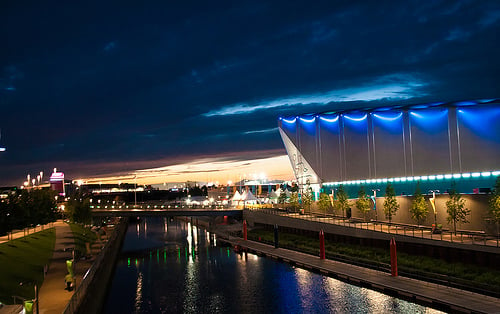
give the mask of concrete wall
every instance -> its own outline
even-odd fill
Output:
[[[489,195],[477,194],[479,195],[461,195],[466,202],[466,207],[472,211],[468,217],[469,223],[461,224],[456,225],[458,230],[467,230],[484,231],[490,234],[496,234],[496,226],[488,221],[489,214],[488,209]],[[397,196],[396,198],[401,207],[392,218],[392,222],[410,224],[417,224],[412,220],[410,210],[411,204],[414,198],[413,196]],[[436,195],[436,201],[437,223],[442,224],[444,229],[452,229],[452,225],[447,222],[446,201],[450,200],[448,195]],[[385,217],[383,209],[385,197],[377,197],[376,202],[376,214],[373,210],[367,213],[367,219],[373,219],[377,216],[378,220],[383,221],[389,221]],[[434,222],[434,212],[426,196],[426,202],[428,205],[429,211],[426,219],[422,225],[431,226]],[[354,203],[356,199],[351,199],[352,216],[356,218],[363,218],[363,214],[357,209]]]
[[[100,313],[107,293],[107,289],[111,281],[118,255],[121,249],[128,225],[127,218],[123,219],[115,228],[113,233],[103,249],[92,265],[86,277],[78,287],[67,306],[64,313]]]

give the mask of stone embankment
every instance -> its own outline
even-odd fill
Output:
[[[104,303],[108,287],[111,281],[117,259],[127,230],[128,224],[127,219],[121,219],[114,229],[111,235],[99,254],[84,276],[81,283],[78,286],[67,306],[64,311],[65,314],[74,313],[100,313]]]

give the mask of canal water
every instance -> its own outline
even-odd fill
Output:
[[[104,308],[102,313],[440,313],[435,310],[382,294],[378,292],[348,284],[341,281],[270,259],[252,254],[237,254],[229,247],[225,246],[212,234],[187,222],[156,217],[130,223]]]

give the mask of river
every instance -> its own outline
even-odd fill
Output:
[[[325,276],[270,259],[252,254],[238,254],[218,241],[215,235],[186,222],[164,218],[146,218],[134,223],[130,223],[103,311],[103,313],[440,313],[439,311],[405,301],[368,289],[359,287]]]

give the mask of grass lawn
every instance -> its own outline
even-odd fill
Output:
[[[52,256],[55,243],[55,228],[51,228],[24,237],[0,244],[0,302],[7,304],[14,304],[13,296],[18,296],[27,299],[33,299],[35,295],[34,288],[35,282],[40,287],[44,279],[44,267],[49,261]],[[21,281],[24,284],[20,285]]]
[[[500,294],[500,271],[493,269],[465,264],[459,262],[451,263],[435,258],[407,254],[399,252],[397,258],[399,271],[439,280],[450,281],[462,285],[493,291]],[[390,251],[388,245],[387,250],[379,248],[341,243],[332,243],[326,240],[325,245],[326,257],[332,259],[344,260],[347,262],[351,261],[357,263],[385,268],[390,264]],[[315,255],[319,255],[319,239],[283,232],[279,232],[279,246],[281,247],[299,251]],[[258,241],[271,244],[274,243],[274,232],[270,230],[254,229],[247,234],[250,240]]]
[[[75,250],[81,255],[86,255],[86,243],[90,243],[91,246],[95,242],[97,238],[96,233],[92,231],[89,227],[84,227],[83,225],[74,223],[69,223],[70,227],[73,233],[75,244]]]

